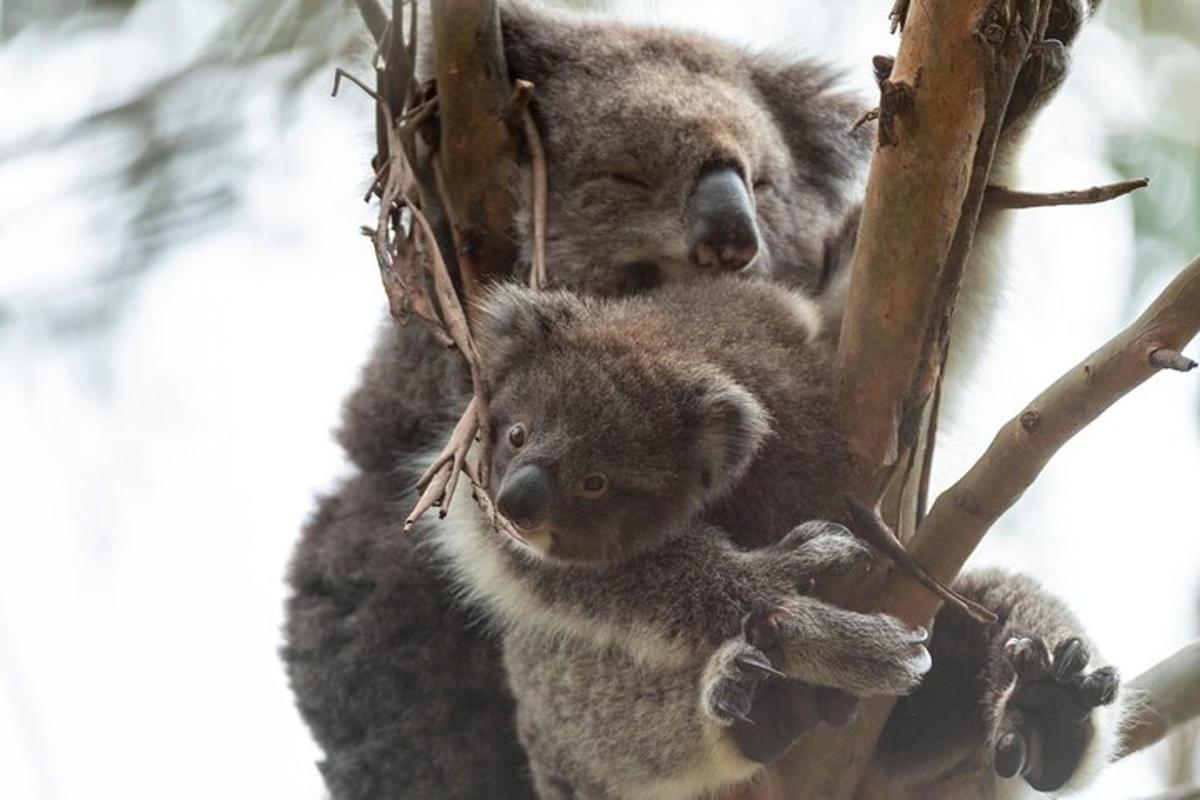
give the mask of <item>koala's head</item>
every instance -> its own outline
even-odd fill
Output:
[[[492,452],[491,493],[500,511],[511,521],[524,541],[545,555],[574,562],[613,563],[647,549],[683,530],[705,505],[730,490],[743,475],[770,429],[769,416],[757,399],[737,383],[705,364],[687,364],[654,346],[662,339],[652,319],[624,315],[621,301],[584,300],[564,292],[536,292],[507,285],[493,289],[483,307],[480,330],[486,377],[493,391],[489,406]]]
[[[832,90],[833,77],[815,64],[765,57],[699,35],[569,17],[511,2],[502,5],[502,26],[510,75],[535,83],[531,107],[543,136],[548,165],[547,257],[554,285],[600,294],[622,294],[706,272],[727,271],[767,274],[809,284],[819,272],[819,241],[823,232],[845,207],[850,188],[859,176],[869,144],[869,132],[849,133],[850,122],[861,108]],[[522,185],[518,231],[528,231],[529,187]]]

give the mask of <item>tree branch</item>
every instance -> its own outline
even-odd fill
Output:
[[[1174,729],[1200,716],[1200,640],[1188,645],[1128,683],[1124,691],[1133,695],[1133,712],[1128,725],[1122,732],[1122,738],[1116,759],[1120,759],[1137,752],[1159,741]]]
[[[910,545],[911,553],[942,581],[950,582],[993,523],[1016,502],[1059,448],[1121,397],[1159,371],[1151,356],[1163,347],[1178,352],[1200,331],[1200,256],[1191,262],[1133,324],[1060,378],[1003,427],[985,453],[965,475],[937,499]],[[916,624],[927,623],[937,608],[937,600],[904,575],[892,574],[886,584],[878,607]]]
[[[467,298],[474,297],[480,285],[510,274],[518,254],[511,230],[514,207],[512,192],[517,180],[517,150],[521,121],[507,117],[514,91],[508,75],[500,29],[499,11],[495,0],[437,0],[431,4],[441,125],[440,150],[448,196],[444,198],[455,222],[457,233],[457,261]]]
[[[1041,207],[1094,204],[1111,200],[1148,186],[1150,182],[1147,177],[1131,180],[1096,186],[1085,189],[1046,193],[1039,193],[1019,191],[996,185],[989,185],[986,190],[985,199],[986,205],[993,208],[1008,209],[1019,209]]]

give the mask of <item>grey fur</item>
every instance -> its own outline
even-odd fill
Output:
[[[765,254],[749,269],[795,286],[817,286],[825,264],[842,264],[852,240],[859,182],[869,151],[869,131],[848,137],[844,130],[868,103],[837,93],[831,72],[818,64],[757,55],[703,37],[604,23],[584,24],[506,2],[502,12],[511,73],[537,83],[533,108],[549,149],[551,201],[547,235],[555,284],[594,294],[626,293],[661,279],[678,281],[705,271],[680,260],[683,231],[688,230],[688,187],[715,158],[726,158],[746,174]],[[408,539],[396,533],[396,523],[411,504],[416,457],[438,442],[465,402],[469,381],[458,354],[439,348],[418,324],[395,329],[389,322],[354,394],[347,400],[339,439],[357,471],[322,501],[301,536],[289,573],[290,588],[284,657],[301,712],[326,754],[321,769],[335,798],[528,798],[532,793],[515,733],[512,699],[502,679],[499,646],[456,605],[427,545],[439,528],[425,523]],[[757,516],[743,545],[767,544],[786,532],[792,522],[774,517],[771,484],[747,481],[738,488]],[[630,153],[657,188],[645,192],[594,168],[609,158],[622,170]],[[528,196],[520,196],[516,236],[528,256]],[[653,261],[653,281],[628,265]],[[748,327],[747,338],[768,342],[773,333]],[[711,521],[731,531],[738,521],[712,516]],[[1034,90],[1032,109],[1047,95]],[[624,76],[651,81],[628,86]],[[772,185],[752,186],[764,174]],[[808,516],[830,516],[816,508]]]
[[[743,519],[742,537],[756,541],[778,532],[748,530],[761,521],[732,485],[778,477],[787,463],[819,464],[841,449],[827,435],[829,421],[810,413],[805,401],[823,397],[794,377],[803,374],[819,387],[830,384],[825,346],[816,339],[817,311],[805,297],[773,284],[718,276],[624,300],[583,300],[566,293],[536,293],[510,286],[494,290],[481,315],[485,372],[497,390],[490,403],[494,431],[493,494],[502,498],[510,477],[536,467],[553,489],[540,498],[518,540],[493,530],[478,513],[456,506],[450,528],[437,541],[469,596],[489,607],[505,633],[506,664],[518,701],[519,726],[542,797],[558,796],[567,786],[580,798],[692,797],[748,777],[757,767],[724,731],[740,716],[730,693],[752,694],[759,679],[738,662],[754,658],[762,675],[777,666],[790,678],[863,696],[911,691],[930,664],[922,638],[891,617],[841,610],[802,593],[816,577],[832,569],[847,569],[866,556],[866,548],[841,526],[823,522],[801,526],[769,547],[740,551],[702,518],[710,514]],[[791,483],[774,504],[783,518],[799,522],[828,495],[828,484],[815,479]],[[742,632],[742,619],[763,607],[771,609],[780,654],[773,665]],[[605,489],[591,492],[580,489],[585,475],[605,476]],[[753,316],[764,340],[746,336],[745,320]],[[627,734],[630,720],[639,720],[638,735]],[[700,318],[696,308],[718,312]]]

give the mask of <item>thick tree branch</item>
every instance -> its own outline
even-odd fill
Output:
[[[1122,741],[1117,755],[1118,759],[1137,752],[1159,741],[1177,727],[1200,717],[1200,641],[1192,643],[1129,682],[1124,691],[1132,694],[1135,711],[1128,725],[1122,732]]]
[[[931,446],[929,404],[940,379],[955,301],[987,184],[990,165],[1015,81],[1033,43],[1042,37],[1050,4],[1036,0],[915,0],[896,3],[892,20],[903,23],[904,34],[891,76],[881,84],[878,145],[872,161],[837,354],[839,406],[852,464],[851,492],[872,507],[889,494],[888,523],[903,534],[914,529],[925,455],[918,445]],[[789,797],[850,798],[860,781],[892,702],[868,702],[864,717],[852,728],[827,731],[800,746],[780,766]],[[845,584],[833,586],[828,596],[841,603],[853,600]]]
[[[479,285],[510,274],[518,254],[511,231],[514,204],[512,192],[517,176],[517,151],[522,119],[509,116],[514,90],[508,76],[500,27],[499,11],[495,0],[437,0],[431,4],[441,125],[440,154],[448,196],[444,198],[455,221],[458,265],[468,299],[474,297]]]
[[[880,144],[872,160],[838,350],[839,398],[854,468],[854,493],[871,504],[881,497],[920,433],[920,418],[939,378],[950,318],[983,197],[993,152],[1015,80],[1032,42],[1045,27],[1035,2],[999,3],[986,0],[951,2],[914,2],[906,9],[904,37],[890,77],[881,84]],[[1010,6],[1037,18],[1004,17]]]

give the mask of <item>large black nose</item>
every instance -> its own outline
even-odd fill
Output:
[[[689,239],[689,256],[699,266],[730,271],[740,270],[753,260],[759,249],[759,236],[752,202],[744,181],[736,169],[728,165],[710,169],[701,175],[689,201],[690,222]]]
[[[496,501],[498,508],[503,515],[522,527],[530,527],[538,523],[549,507],[553,492],[553,486],[550,474],[543,468],[534,464],[527,464],[508,474],[503,478]]]

